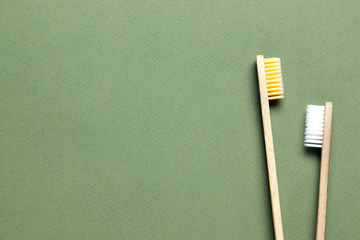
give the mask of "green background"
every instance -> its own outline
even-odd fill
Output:
[[[302,147],[306,104],[323,104],[326,100],[334,103],[333,139],[331,153],[326,236],[328,240],[354,240],[360,237],[360,176],[360,129],[359,124],[360,78],[360,0],[305,1],[203,1],[189,0],[166,1],[22,0],[1,0],[0,8],[0,239],[187,239],[274,239],[264,149],[255,61],[256,54],[281,58],[286,98],[271,106],[272,120],[285,239],[315,239],[320,154]]]

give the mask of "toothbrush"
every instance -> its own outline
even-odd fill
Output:
[[[264,59],[264,56],[258,55],[256,58],[257,66],[259,87],[261,107],[265,143],[267,162],[268,173],[272,208],[273,220],[275,236],[276,240],[284,240],[280,206],[280,202],[277,178],[275,159],[273,140],[270,115],[269,100],[274,100],[284,98],[283,84],[281,70],[280,58],[270,58]]]
[[[307,106],[306,115],[306,123],[304,144],[306,147],[310,147],[321,148],[321,158],[320,177],[319,188],[317,222],[316,240],[325,240],[326,209],[327,203],[328,179],[329,169],[330,145],[331,141],[332,115],[333,104],[330,102],[326,102],[325,106],[309,105]]]

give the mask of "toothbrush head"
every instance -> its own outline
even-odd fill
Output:
[[[305,132],[304,146],[308,147],[321,148],[322,148],[324,131],[324,122],[325,110],[325,106],[311,105],[307,105],[306,113]]]
[[[282,76],[281,63],[280,58],[265,58],[264,60],[267,89],[268,95],[268,100],[273,100],[285,98],[284,97],[283,81]]]

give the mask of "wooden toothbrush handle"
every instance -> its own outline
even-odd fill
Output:
[[[325,238],[326,212],[327,202],[328,182],[329,166],[330,148],[331,138],[332,118],[332,114],[333,104],[330,102],[326,102],[325,105],[324,129],[321,157],[320,179],[319,184],[318,209],[317,224],[316,240],[324,240]]]
[[[266,152],[268,173],[269,180],[271,201],[272,207],[273,220],[275,236],[276,240],[282,240],[284,239],[282,222],[280,206],[280,202],[278,186],[276,169],[274,149],[272,132],[271,123],[270,112],[266,80],[264,58],[262,55],[258,55],[256,59],[257,59],[257,66],[259,86],[261,107],[263,124],[264,135]]]

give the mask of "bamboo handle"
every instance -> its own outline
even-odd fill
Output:
[[[328,182],[329,166],[330,148],[331,138],[332,118],[332,114],[333,104],[330,102],[326,102],[325,105],[324,129],[323,138],[322,150],[321,155],[321,161],[320,178],[319,187],[318,206],[317,225],[316,240],[325,240],[326,211],[327,202]]]
[[[264,135],[266,151],[268,173],[271,199],[273,219],[274,228],[275,236],[276,240],[284,240],[283,231],[280,204],[278,185],[277,178],[275,159],[273,140],[272,133],[270,113],[266,81],[265,70],[264,58],[262,55],[258,55],[256,59],[257,59],[257,66],[259,86],[261,107],[263,124]]]

